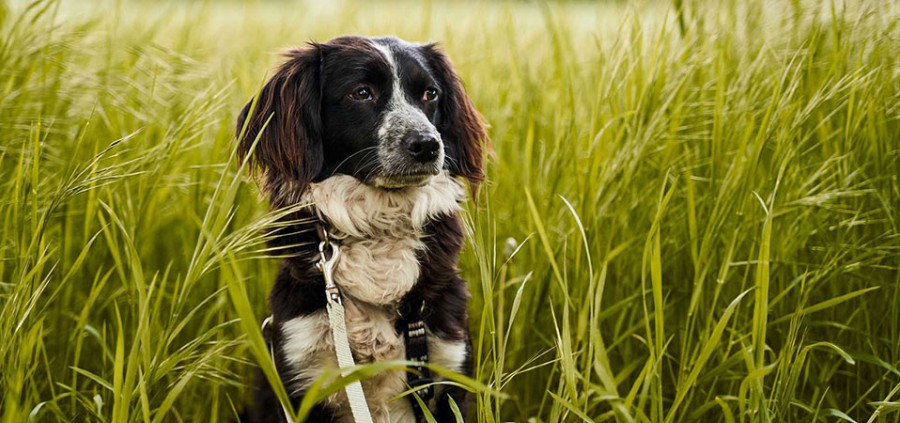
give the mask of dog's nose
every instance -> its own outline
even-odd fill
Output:
[[[407,141],[407,149],[414,160],[420,163],[426,163],[434,161],[439,156],[440,144],[439,140],[434,135],[428,134],[416,134],[409,137]]]

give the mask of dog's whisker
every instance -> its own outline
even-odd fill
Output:
[[[353,176],[357,176],[361,172],[368,171],[367,167],[372,167],[372,170],[376,170],[381,164],[376,160],[365,162],[370,156],[377,158],[377,154],[371,153],[363,158],[364,164],[354,172]]]
[[[364,148],[350,155],[338,164],[333,170],[329,176],[333,176],[340,168],[344,164],[357,155],[362,154],[367,154],[371,151],[377,151],[378,145]]]

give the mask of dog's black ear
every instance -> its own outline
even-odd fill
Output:
[[[248,158],[251,171],[261,173],[261,187],[269,196],[273,207],[283,207],[299,200],[299,196],[320,173],[323,166],[321,103],[322,55],[319,45],[312,44],[308,47],[289,50],[284,54],[287,59],[265,85],[256,98],[247,103],[237,119],[238,155],[241,162]]]
[[[429,66],[436,75],[443,91],[439,100],[439,121],[437,127],[445,144],[449,159],[449,168],[452,175],[466,177],[475,191],[484,177],[483,162],[484,149],[490,150],[490,141],[487,135],[484,121],[466,93],[461,80],[455,71],[447,55],[434,44],[429,44],[422,47]]]

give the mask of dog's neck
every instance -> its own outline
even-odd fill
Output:
[[[433,219],[458,212],[461,202],[465,200],[465,192],[460,183],[446,173],[440,173],[423,186],[391,190],[369,186],[349,175],[337,175],[311,185],[303,195],[303,200],[312,203],[317,215],[328,227],[329,235],[341,244],[341,257],[335,269],[335,279],[344,294],[354,300],[374,305],[396,305],[413,288],[420,275],[419,256],[424,247],[422,240],[426,224]]]

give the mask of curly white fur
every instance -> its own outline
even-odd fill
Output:
[[[356,363],[363,364],[378,361],[405,359],[405,347],[402,335],[396,332],[397,306],[402,297],[413,287],[419,276],[418,252],[425,247],[422,241],[423,227],[429,219],[457,212],[466,196],[462,186],[445,172],[432,178],[426,185],[395,190],[385,190],[368,186],[350,176],[338,175],[312,185],[301,198],[313,204],[320,218],[329,223],[330,236],[339,240],[341,252],[335,271],[335,280],[343,293],[348,335]],[[297,382],[290,388],[301,391],[326,368],[337,367],[327,314],[323,311],[292,319],[282,324],[284,339],[282,350]],[[406,389],[406,374],[403,370],[386,371],[361,382],[374,419],[378,422],[414,422],[414,415],[408,399],[393,399]],[[432,364],[460,372],[466,352],[465,343],[442,340],[435,336],[428,336]],[[335,404],[346,402],[346,395],[341,392],[329,398],[328,402]],[[340,420],[352,421],[348,407],[335,407],[348,412]]]
[[[340,240],[341,257],[335,269],[335,279],[343,294],[366,303],[386,305],[395,304],[411,289],[419,276],[418,252],[424,248],[421,238],[423,225],[431,218],[457,212],[460,208],[459,203],[465,199],[465,193],[460,183],[445,173],[440,173],[422,187],[411,187],[394,190],[386,190],[369,186],[348,175],[338,175],[312,185],[302,199],[313,203],[320,217],[329,224],[331,235]]]

